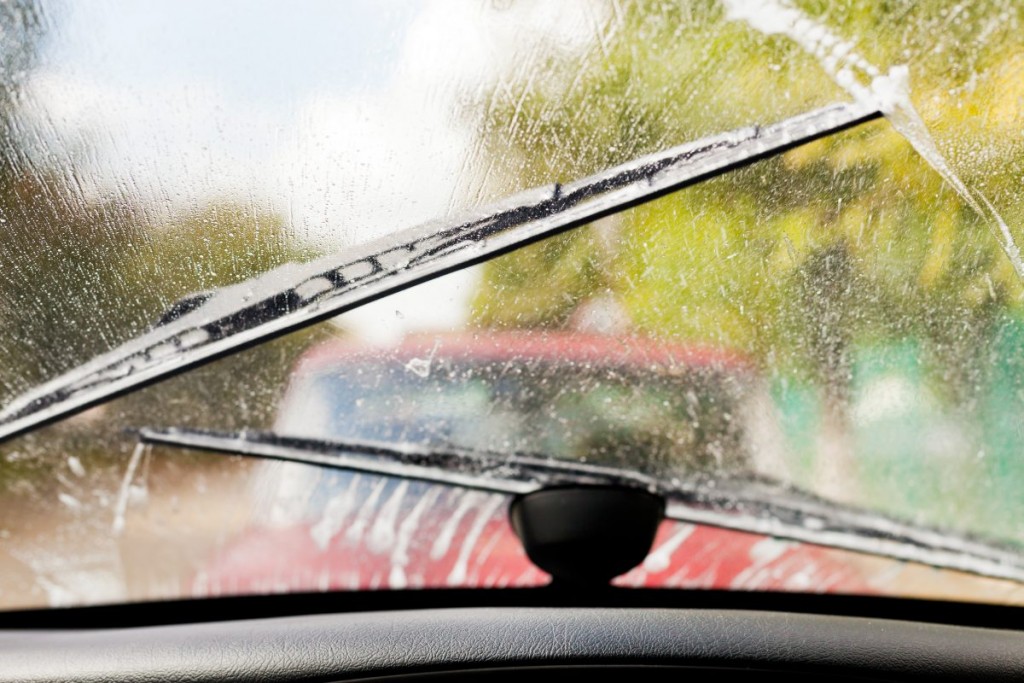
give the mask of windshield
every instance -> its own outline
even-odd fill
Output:
[[[371,473],[353,473],[139,443],[135,429],[173,427],[541,458],[629,470],[682,490],[712,491],[731,521],[668,519],[644,565],[616,580],[622,586],[848,592],[1018,603],[1024,595],[1011,575],[952,561],[941,570],[853,543],[835,547],[814,516],[782,520],[802,533],[770,534],[773,507],[744,507],[763,484],[780,500],[791,494],[1021,555],[1024,471],[1024,263],[1021,256],[1024,15],[1018,3],[828,3],[779,0],[497,2],[113,3],[89,6],[46,0],[12,0],[0,14],[0,406],[156,328],[179,323],[228,284],[255,300],[305,262],[324,263],[428,220],[448,221],[533,187],[547,187],[556,204],[574,181],[640,157],[731,130],[767,126],[830,104],[850,102],[885,115],[640,203],[487,261],[420,284],[235,354],[0,443],[0,608],[287,591],[542,585],[548,577],[528,562],[506,521],[510,496]],[[161,351],[170,356],[200,339],[181,338]]]

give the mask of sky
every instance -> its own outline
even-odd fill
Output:
[[[469,110],[483,103],[495,80],[527,68],[541,43],[572,51],[590,39],[601,5],[582,0],[552,3],[541,0],[473,2],[462,0],[307,0],[296,2],[110,0],[98,3],[55,3],[43,5],[52,26],[41,65],[33,75],[28,94],[44,138],[83,167],[85,191],[94,197],[146,206],[150,217],[164,218],[214,202],[231,202],[284,217],[296,238],[329,252],[469,207],[479,200],[465,189],[478,183],[488,164],[476,148]],[[372,341],[391,341],[409,329],[450,328],[464,320],[475,273],[452,276],[344,317],[347,325]]]

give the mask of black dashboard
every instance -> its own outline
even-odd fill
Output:
[[[957,680],[1004,681],[1024,679],[1024,631],[884,618],[759,610],[698,608],[493,606],[369,611],[99,628],[58,628],[37,624],[30,628],[0,628],[0,681],[232,681],[469,680],[521,680],[524,675],[540,680],[586,673],[593,667],[646,680],[750,680],[754,675],[783,674],[791,680]]]

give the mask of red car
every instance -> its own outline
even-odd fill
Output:
[[[784,477],[778,421],[763,382],[744,358],[724,350],[664,344],[653,340],[551,332],[481,333],[473,335],[416,337],[386,351],[337,340],[311,349],[297,362],[274,429],[282,435],[462,448],[504,454],[534,454],[606,465],[624,465],[658,476],[716,475],[743,472]],[[253,495],[256,524],[225,548],[194,578],[188,590],[200,594],[413,587],[527,586],[545,584],[550,578],[528,560],[507,519],[508,496],[443,485],[280,462],[259,463]],[[848,553],[708,526],[668,521],[661,524],[653,549],[642,566],[616,579],[618,585],[870,593],[872,588]]]

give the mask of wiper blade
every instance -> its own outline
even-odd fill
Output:
[[[516,195],[497,205],[462,218],[431,222],[304,264],[290,263],[242,283],[189,297],[172,306],[153,329],[129,342],[19,396],[0,411],[0,442],[213,360],[313,324],[414,285],[493,258],[539,240],[588,223],[753,162],[881,116],[880,112],[866,104],[848,103],[821,108],[765,127],[753,126],[710,137],[628,162],[575,182],[544,186]]]
[[[515,495],[530,493],[547,487],[565,485],[609,485],[642,488],[665,497],[667,519],[724,528],[902,560],[1024,583],[1024,556],[1015,549],[961,535],[902,522],[868,510],[837,504],[781,484],[757,477],[660,479],[629,470],[529,455],[484,452],[455,448],[363,441],[335,441],[294,437],[256,431],[230,433],[180,428],[164,429],[144,428],[137,431],[140,442],[376,474]]]

